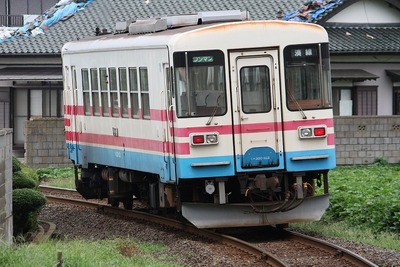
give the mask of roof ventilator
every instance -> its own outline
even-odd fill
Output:
[[[169,28],[174,28],[178,27],[198,25],[202,24],[219,22],[238,21],[249,20],[249,15],[248,11],[232,10],[227,11],[215,11],[199,12],[195,14],[177,15],[159,18],[155,18],[143,20],[138,20],[131,23],[128,22],[118,22],[116,25],[116,33],[126,32],[129,23],[129,34],[141,34],[152,33],[165,30]]]

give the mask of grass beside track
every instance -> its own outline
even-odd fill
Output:
[[[0,243],[0,266],[24,267],[28,266],[33,267],[72,266],[99,267],[120,266],[118,267],[145,266],[163,266],[180,266],[172,263],[175,260],[171,257],[161,256],[159,260],[151,255],[157,253],[166,249],[162,245],[152,244],[140,244],[131,240],[123,239],[115,239],[113,240],[89,241],[78,240],[66,241],[51,241],[41,244],[33,244],[11,245]],[[58,259],[58,255],[61,251],[62,255],[62,264]]]

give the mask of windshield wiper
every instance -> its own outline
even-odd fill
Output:
[[[216,102],[217,104],[214,109],[209,119],[206,124],[206,125],[210,125],[219,107],[219,100],[221,96],[220,94],[217,98]]]
[[[303,110],[298,102],[289,90],[287,91],[290,98],[295,104],[300,112],[302,116],[303,119],[307,119],[307,117]]]

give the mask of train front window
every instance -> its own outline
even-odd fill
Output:
[[[271,108],[270,85],[269,70],[267,66],[251,66],[249,67],[243,67],[240,71],[240,79],[242,103],[242,109],[244,113],[256,113],[269,112]]]
[[[177,112],[177,117],[193,117],[216,116],[226,114],[226,94],[224,60],[224,56],[222,51],[214,50],[210,51],[178,52],[174,53],[174,76]]]
[[[331,86],[328,44],[314,44],[310,45],[297,45],[289,46],[284,49],[285,64],[286,88],[287,103],[288,109],[294,111],[301,110],[327,108],[332,108]]]

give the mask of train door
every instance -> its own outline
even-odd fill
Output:
[[[70,66],[70,69],[67,65],[64,69],[65,73],[64,77],[65,77],[64,98],[64,113],[65,131],[67,146],[68,157],[78,165],[79,160],[78,141],[77,121],[76,119],[77,113],[77,91],[76,74],[76,70],[75,66]]]
[[[278,50],[262,50],[258,51],[239,51],[230,53],[231,83],[233,95],[233,106],[236,110],[234,117],[234,124],[236,160],[236,172],[242,172],[252,171],[267,169],[280,169],[284,168],[283,153],[282,128],[282,118],[280,105],[278,55]]]
[[[164,98],[162,100],[164,106],[165,114],[163,120],[163,150],[165,166],[164,171],[164,177],[163,182],[172,183],[176,181],[175,168],[175,150],[173,146],[173,135],[172,133],[174,125],[173,126],[174,121],[172,117],[172,99],[173,93],[172,94],[171,72],[168,63],[163,64],[165,90],[163,94]]]

